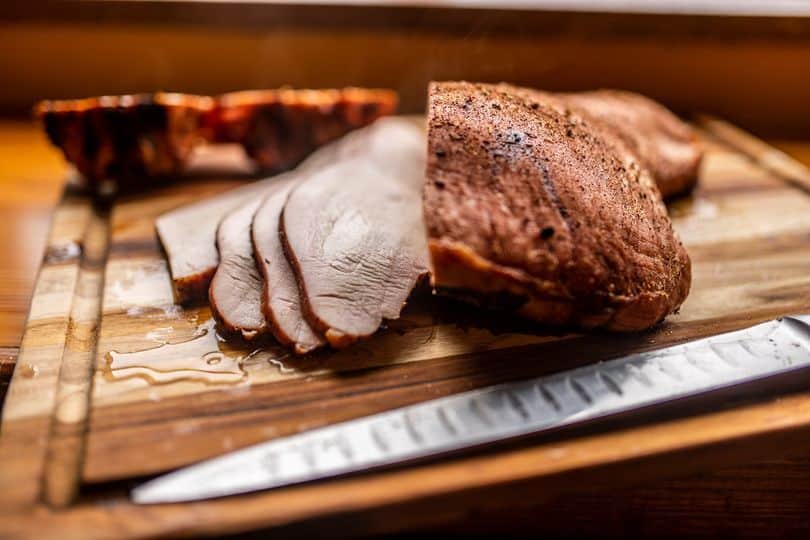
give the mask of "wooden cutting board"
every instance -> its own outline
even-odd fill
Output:
[[[207,306],[183,309],[173,304],[168,270],[154,231],[154,218],[172,208],[242,184],[239,180],[194,180],[96,205],[68,189],[55,214],[49,244],[37,284],[20,356],[5,406],[0,443],[0,516],[0,536],[22,531],[63,538],[115,534],[126,536],[231,532],[259,527],[340,525],[344,534],[399,529],[528,495],[516,486],[543,486],[530,495],[548,497],[577,487],[570,478],[587,478],[590,486],[623,484],[762,455],[810,435],[810,391],[776,399],[740,397],[740,401],[717,408],[691,408],[680,418],[663,418],[547,438],[476,455],[329,482],[194,504],[136,507],[125,500],[129,480],[155,474],[260,441],[395,407],[499,382],[526,378],[610,357],[738,328],[783,314],[810,311],[810,172],[724,122],[703,120],[703,138],[708,150],[695,195],[671,204],[670,212],[693,260],[693,288],[681,311],[657,329],[637,335],[571,334],[485,314],[418,292],[399,320],[390,323],[372,339],[342,351],[294,359],[279,347],[258,348],[218,341]],[[67,508],[56,512],[43,503]]]

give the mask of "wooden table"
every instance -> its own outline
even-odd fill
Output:
[[[810,447],[805,446],[793,450],[789,459],[752,463],[683,479],[653,482],[648,485],[608,493],[583,486],[577,493],[551,502],[538,503],[528,500],[519,508],[511,508],[479,514],[449,517],[448,529],[455,533],[582,534],[598,536],[616,535],[715,536],[718,532],[746,536],[777,535],[796,538],[810,526]],[[58,198],[66,168],[58,153],[49,147],[39,129],[31,123],[22,121],[0,121],[0,213],[9,246],[5,257],[0,261],[0,380],[6,381],[10,378],[48,228],[50,212]],[[791,142],[776,145],[810,164],[810,144]]]
[[[35,280],[42,255],[50,221],[50,214],[60,195],[66,168],[60,154],[49,145],[41,129],[32,122],[21,120],[11,121],[0,121],[0,225],[8,242],[6,254],[0,261],[0,380],[7,383],[10,378],[22,333]]]

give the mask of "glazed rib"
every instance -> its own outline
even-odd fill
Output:
[[[43,101],[36,106],[37,116],[41,118],[50,141],[62,150],[67,161],[73,164],[94,190],[102,180],[117,179],[127,183],[142,183],[142,179],[179,174],[193,150],[204,141],[203,127],[214,108],[214,101],[211,97],[182,94],[156,93],[135,95],[111,96],[73,100]]]
[[[326,90],[306,90],[288,89],[235,92],[219,96],[213,114],[214,140],[218,142],[236,142],[242,144],[247,154],[257,162],[261,168],[268,172],[286,170],[296,165],[315,149],[339,138],[352,130],[369,124],[378,118],[395,113],[398,102],[397,92],[380,89],[345,88]]]
[[[427,179],[424,190],[424,212],[428,234],[433,284],[438,290],[475,300],[483,305],[507,308],[544,323],[626,331],[648,328],[679,307],[690,290],[690,261],[672,226],[650,172],[641,164],[628,143],[567,103],[565,98],[512,86],[462,83],[432,83],[430,87]]]
[[[79,170],[91,188],[96,189],[102,180],[113,180],[121,187],[143,187],[150,180],[176,176],[183,173],[192,151],[203,144],[222,143],[239,143],[262,170],[277,172],[293,167],[315,149],[396,110],[398,99],[396,92],[380,89],[346,88],[318,90],[288,89],[236,92],[214,97],[164,93],[98,97],[76,100],[42,101],[35,108],[52,143],[63,150],[66,159]]]

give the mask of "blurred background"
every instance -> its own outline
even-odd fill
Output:
[[[503,2],[480,0],[371,0],[282,2],[253,0],[175,1],[110,0],[62,1],[4,1],[0,7],[0,81],[0,112],[26,115],[35,100],[161,90],[206,93],[279,86],[322,87],[357,85],[399,88],[406,111],[423,110],[426,82],[431,79],[465,79],[483,81],[505,81],[553,90],[574,90],[613,86],[642,92],[683,113],[709,111],[765,136],[801,136],[810,122],[810,77],[805,76],[810,60],[810,3],[805,1],[657,0],[528,0]]]

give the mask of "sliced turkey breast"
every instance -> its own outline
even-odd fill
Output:
[[[364,130],[348,135],[346,147],[355,149],[335,163],[316,170],[292,190],[283,209],[280,223],[283,246],[297,278],[305,319],[335,347],[342,347],[375,333],[384,319],[396,319],[415,285],[427,271],[426,243],[421,208],[421,190],[424,178],[425,136],[421,122],[402,118],[383,118]]]
[[[212,313],[219,323],[227,332],[240,334],[244,339],[252,340],[266,334],[267,326],[261,307],[261,298],[262,278],[254,261],[251,237],[251,224],[255,213],[263,200],[257,197],[228,213],[220,222],[217,232],[217,245],[219,256],[219,263],[209,287],[209,300]],[[267,191],[275,190],[278,185],[277,181]]]
[[[274,182],[271,178],[243,186],[192,204],[186,205],[159,216],[156,221],[157,232],[168,259],[176,301],[182,304],[188,304],[207,298],[209,285],[219,262],[219,256],[216,245],[216,234],[219,223],[226,214],[244,202],[260,196]]]
[[[263,277],[259,290],[262,298],[261,310],[273,334],[279,342],[290,347],[298,354],[305,354],[325,344],[323,337],[312,328],[303,317],[299,292],[294,272],[285,255],[279,235],[279,221],[282,209],[289,193],[298,178],[297,175],[285,182],[281,188],[276,190],[262,202],[254,217],[252,231],[256,262]]]

